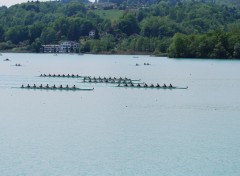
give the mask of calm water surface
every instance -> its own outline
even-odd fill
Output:
[[[64,54],[56,56],[49,54],[3,54],[0,59],[0,175],[9,176],[109,176],[158,176],[240,176],[240,95],[239,91],[240,83],[240,61],[230,60],[180,60],[142,56],[137,57],[129,56],[80,55],[70,55]],[[151,90],[124,88],[117,88],[106,85],[82,84],[79,79],[53,78],[44,78],[36,77],[42,73],[80,74],[80,75],[128,77],[139,79],[148,83],[171,83],[178,86],[189,86],[189,90]],[[33,90],[25,90],[12,88],[26,83],[33,84],[67,84],[82,87],[95,87],[94,92],[84,92]],[[22,64],[22,67],[10,66],[18,63]],[[3,62],[5,58],[10,58],[11,62]],[[151,66],[144,66],[143,62],[149,62]],[[140,66],[134,66],[138,62]]]

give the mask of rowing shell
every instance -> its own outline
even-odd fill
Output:
[[[92,91],[95,89],[93,88],[59,88],[47,87],[49,88],[45,87],[41,87],[43,88],[37,87],[12,87],[15,88],[25,89],[32,90],[58,90],[62,91],[60,90],[69,91]]]
[[[188,89],[188,85],[187,87],[178,87],[174,86],[170,87],[169,86],[165,87],[162,86],[158,87],[148,87],[150,86],[146,87],[142,86],[141,87],[137,86],[132,86],[118,85],[119,86],[114,86],[114,87],[129,88],[135,88],[142,89],[140,88],[147,89],[171,89],[169,90],[174,89]]]
[[[142,83],[133,83],[130,81],[123,81],[115,82],[107,81],[109,82],[101,81],[103,82],[97,81],[90,81],[92,82],[87,81],[83,81],[81,82],[77,82],[80,83],[95,84],[144,84]]]

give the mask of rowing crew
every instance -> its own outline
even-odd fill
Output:
[[[172,88],[173,87],[171,83],[168,87],[165,83],[163,86],[161,86],[157,83],[156,85],[151,84],[149,85],[145,83],[142,85],[139,83],[136,85],[135,85],[132,83],[128,84],[126,83],[124,84],[118,84],[118,87],[124,86],[125,87],[144,87],[157,88],[161,88],[159,87],[166,88]]]
[[[93,79],[87,79],[89,80],[84,79],[83,82],[94,83],[120,83],[118,84],[123,83],[132,83],[132,81],[130,80],[117,80],[111,79],[113,80],[103,79],[95,79],[91,80]]]
[[[46,74],[41,74],[40,77],[82,77],[77,74],[78,75],[71,74],[73,75],[67,74],[68,75],[62,74],[63,75],[57,74],[51,74],[53,75],[49,74],[48,75]]]
[[[25,87],[24,86],[23,84],[21,87],[22,88],[43,88],[43,89],[46,88],[61,89],[70,89],[68,88],[72,89],[76,89],[76,86],[75,85],[71,87],[70,88],[67,84],[66,87],[63,87],[61,84],[59,87],[55,86],[55,84],[51,87],[47,84],[48,85],[44,86],[41,84],[40,86],[36,86],[36,84],[35,84],[32,86],[30,86],[29,84]]]
[[[89,76],[87,76],[82,79],[84,80],[111,80],[109,81],[113,80],[117,81],[115,80],[129,80],[130,82],[131,79],[124,77],[126,78],[119,77],[121,78],[112,77],[114,78],[110,77],[109,78],[103,77],[103,78],[99,76],[98,78]]]

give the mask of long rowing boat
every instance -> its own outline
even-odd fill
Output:
[[[80,83],[96,84],[144,84],[142,83],[134,83],[131,81],[127,81],[123,80],[121,81],[107,80],[84,80],[78,83]]]
[[[163,86],[152,86],[154,87],[150,86],[142,86],[136,85],[138,86],[130,85],[118,85],[113,87],[129,88],[133,88],[142,89],[140,88],[145,89],[188,89],[188,85],[187,87],[183,87],[171,86],[165,86],[167,87]]]
[[[56,74],[42,74],[38,77],[44,77],[59,78],[85,78],[83,76],[77,75],[71,74],[73,75],[68,74],[66,75],[62,74],[64,75]]]
[[[57,87],[37,87],[29,86],[31,87],[26,86],[24,87],[12,87],[15,88],[25,89],[32,90],[58,90],[63,91],[61,90],[68,91],[92,91],[95,89],[93,88],[80,88],[74,87],[76,88],[72,87],[67,87],[69,88],[65,87],[61,87],[63,88]]]
[[[105,78],[107,77],[102,77],[98,76],[100,77],[83,76],[76,74],[77,75],[71,74],[65,74],[67,75],[63,74],[42,74],[38,77],[43,77],[58,78],[80,78],[84,80],[97,80],[102,81],[100,80],[107,81],[113,81],[111,80],[118,81],[141,81],[141,79],[135,79],[125,78],[127,77],[123,78],[119,77],[120,78],[113,77]]]

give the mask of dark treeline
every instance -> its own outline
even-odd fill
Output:
[[[115,20],[98,16],[95,10],[88,9],[87,5],[77,2],[66,3],[56,2],[26,3],[9,7],[0,7],[0,50],[7,50],[16,48],[29,51],[39,52],[42,44],[55,44],[65,40],[69,40],[76,41],[81,43],[81,52],[90,52],[94,53],[105,52],[123,52],[127,53],[134,52],[143,52],[159,54],[168,52],[171,57],[204,57],[235,58],[239,57],[239,43],[240,33],[239,29],[240,25],[240,9],[236,7],[223,5],[207,1],[197,2],[187,2],[171,0],[161,0],[158,4],[154,4],[145,8],[131,9],[126,10],[120,18]],[[88,35],[90,30],[95,30],[96,34],[94,38],[89,38]]]

